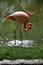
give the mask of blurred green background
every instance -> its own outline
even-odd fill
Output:
[[[2,20],[8,15],[17,11],[23,11],[27,13],[29,13],[26,11],[32,11],[36,13],[34,15],[30,15],[29,14],[30,18],[29,22],[32,23],[32,29],[30,31],[26,31],[26,33],[23,29],[23,24],[22,27],[22,35],[23,39],[26,39],[33,40],[36,45],[43,45],[43,0],[0,0],[0,44],[2,44],[9,41],[14,39],[14,30],[16,29],[17,23],[14,21],[10,19],[9,19],[4,23],[2,25]],[[18,29],[16,32],[16,38],[20,40],[20,37],[19,26]]]

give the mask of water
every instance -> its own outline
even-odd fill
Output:
[[[17,23],[11,20],[10,19],[6,21],[6,22],[2,24],[2,21],[4,17],[10,14],[16,12],[14,11],[18,11],[18,10],[27,12],[28,11],[32,11],[30,10],[37,12],[33,15],[30,15],[30,19],[29,22],[32,23],[32,29],[29,31],[24,32],[23,28],[23,24],[22,27],[22,36],[23,40],[27,40],[25,39],[29,40],[33,40],[34,42],[34,44],[39,45],[43,45],[43,2],[41,5],[36,2],[38,1],[30,0],[11,0],[13,1],[5,0],[0,0],[0,38],[1,36],[0,41],[1,45],[2,44],[9,41],[13,40],[14,38],[14,31],[16,28]],[[20,37],[19,26],[18,29],[16,32],[16,38],[20,40]],[[2,37],[3,40],[1,40]],[[3,42],[4,43],[2,43],[2,42]]]
[[[23,42],[22,46],[27,47],[33,46],[34,45],[34,41],[32,40],[22,40],[22,44]],[[10,41],[6,43],[5,44],[9,46],[19,46],[21,45],[21,41],[20,40],[16,40],[16,45],[15,44],[15,40],[11,40],[13,41]]]

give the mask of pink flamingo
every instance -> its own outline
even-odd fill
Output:
[[[27,22],[29,21],[29,15],[27,13],[20,11],[18,11],[5,17],[2,22],[4,22],[8,19],[10,18],[11,19],[19,23],[20,25],[20,30],[21,40],[21,44],[23,44],[22,41],[22,35],[21,26],[23,22],[24,26],[24,30],[26,31],[31,29],[32,28],[32,24]],[[16,38],[16,31],[18,27],[17,25],[15,32],[14,30],[15,36],[15,40]],[[30,14],[34,14],[29,12],[28,12]],[[15,43],[16,45],[16,42]]]

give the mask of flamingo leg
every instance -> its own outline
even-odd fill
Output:
[[[26,38],[28,41],[28,31],[26,31]]]
[[[16,29],[14,32],[14,36],[15,40],[14,39],[15,42],[14,43],[16,46]]]
[[[19,25],[18,24],[14,32],[14,36],[15,42],[14,43],[16,46],[16,31]]]
[[[22,35],[21,26],[20,27],[20,33],[21,41],[21,45],[23,45],[22,39]]]

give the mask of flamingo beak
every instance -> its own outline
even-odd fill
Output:
[[[24,31],[28,31],[28,29],[24,29]]]

